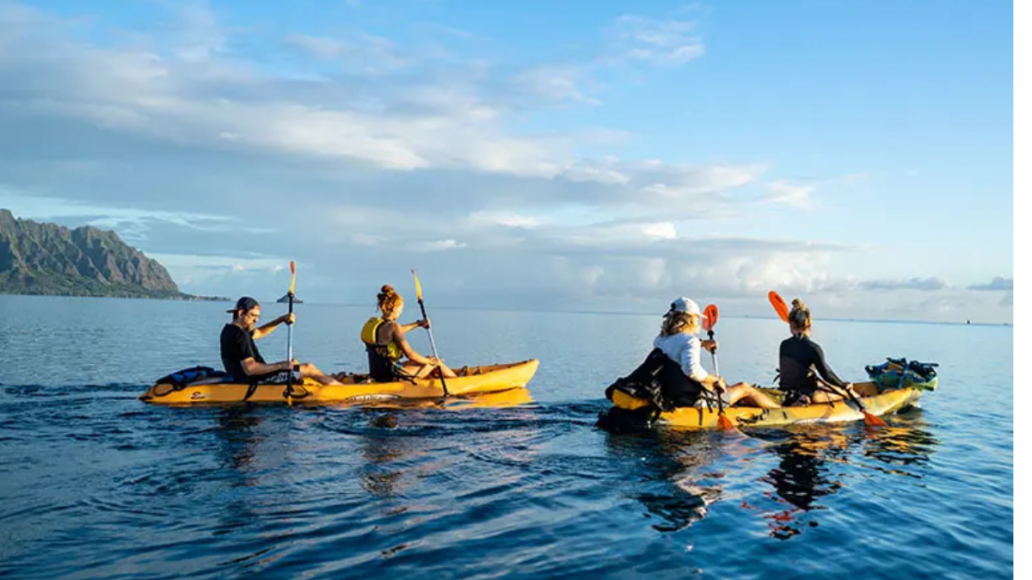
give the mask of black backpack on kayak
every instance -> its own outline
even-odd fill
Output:
[[[606,398],[612,401],[613,390],[619,390],[631,396],[649,401],[654,408],[660,411],[669,411],[679,406],[693,406],[703,388],[686,376],[678,364],[665,355],[661,349],[656,348],[651,351],[643,362],[627,376],[619,378],[605,390]]]

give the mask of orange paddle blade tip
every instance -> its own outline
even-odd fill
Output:
[[[296,273],[296,270],[295,263],[292,259],[290,262],[290,270],[292,274],[292,275]]]
[[[788,306],[777,292],[773,291],[769,291],[768,297],[770,302],[779,316],[784,322],[788,323],[789,310]]]
[[[718,429],[723,430],[732,430],[735,428],[732,422],[727,416],[722,414],[718,417],[717,424]]]
[[[869,412],[865,412],[864,417],[865,425],[869,426],[880,427],[886,427],[888,426],[886,422],[880,418],[874,415]]]
[[[719,311],[716,305],[712,304],[706,306],[703,312],[704,316],[703,323],[703,328],[708,331],[712,329],[716,324],[719,318]]]

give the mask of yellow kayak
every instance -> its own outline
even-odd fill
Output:
[[[725,414],[736,427],[767,427],[855,421],[864,419],[864,415],[850,401],[839,401],[832,404],[828,403],[786,407],[775,409],[764,409],[753,407],[725,407]],[[877,416],[892,414],[917,402],[921,396],[923,388],[901,388],[880,392],[874,382],[854,383],[854,389],[860,394],[867,411]],[[671,411],[659,413],[656,423],[691,429],[716,429],[719,413],[715,406],[712,410],[689,407],[680,407]],[[649,409],[650,402],[617,389],[612,392],[613,407],[630,411]],[[760,389],[779,402],[783,396],[781,391],[773,389]]]
[[[445,395],[440,378],[380,383],[367,381],[364,375],[342,377],[342,385],[322,385],[310,379],[292,386],[290,397],[292,402],[304,404],[355,403],[427,399],[439,399]],[[251,386],[237,383],[206,382],[180,384],[159,381],[138,398],[151,404],[186,405],[249,402],[268,403],[282,403],[287,401],[286,384],[275,384]],[[467,367],[458,377],[446,379],[449,396],[468,397],[498,392],[526,386],[535,374],[539,364],[537,358],[515,363]]]

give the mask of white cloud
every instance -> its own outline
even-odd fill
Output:
[[[834,274],[837,260],[853,248],[790,240],[698,235],[698,219],[765,211],[756,194],[769,167],[764,163],[695,164],[683,161],[622,159],[608,153],[620,131],[590,127],[546,134],[531,132],[539,106],[587,104],[597,87],[586,70],[563,66],[543,67],[523,79],[544,101],[514,100],[498,93],[512,88],[511,68],[436,64],[425,56],[373,36],[307,37],[298,33],[286,42],[320,58],[301,58],[288,73],[226,49],[233,39],[204,9],[186,31],[114,47],[87,40],[96,36],[68,33],[68,22],[16,6],[0,4],[0,125],[0,180],[0,203],[22,217],[42,216],[80,224],[90,221],[133,234],[193,293],[282,295],[285,255],[305,259],[305,291],[337,300],[367,291],[371,282],[408,274],[405,263],[447,274],[439,292],[451,304],[632,309],[685,293],[750,304],[774,287],[833,305],[865,295],[863,281]],[[623,18],[622,48],[651,63],[677,64],[702,51],[696,31],[686,23]],[[812,186],[774,181],[765,192],[794,209],[810,198]],[[715,218],[705,223],[716,231],[739,231]],[[908,289],[891,289],[884,296],[920,294]]]
[[[286,38],[286,43],[300,48],[317,57],[324,59],[332,59],[341,55],[347,49],[347,45],[339,39],[300,34],[292,34]]]
[[[499,225],[514,228],[533,228],[538,226],[542,223],[539,218],[532,216],[508,212],[488,211],[477,211],[470,214],[468,219],[471,224],[478,225],[494,226]]]
[[[583,85],[587,82],[584,69],[571,66],[558,66],[551,65],[531,68],[518,74],[514,79],[517,85],[534,94],[556,102],[570,101],[590,105],[602,105],[600,100],[585,93]]]
[[[701,38],[694,33],[697,24],[693,21],[671,19],[665,20],[652,19],[633,15],[626,15],[618,18],[613,27],[613,33],[617,39],[624,58],[635,61],[641,61],[664,66],[678,66],[705,54],[705,46]]]
[[[451,239],[445,239],[443,240],[436,240],[428,242],[417,242],[411,245],[416,252],[437,252],[465,248],[467,244]]]
[[[972,285],[969,288],[973,290],[994,291],[1012,291],[1014,286],[1014,282],[1013,278],[994,277],[989,283],[985,284]]]
[[[788,206],[805,209],[810,207],[812,203],[810,196],[816,188],[810,185],[793,185],[783,181],[775,181],[767,185],[768,192],[767,201],[771,203],[783,204]]]

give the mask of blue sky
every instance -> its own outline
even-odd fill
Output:
[[[629,311],[660,311],[678,294],[720,304],[726,315],[767,315],[766,290],[802,297],[823,317],[1009,322],[1013,320],[1013,23],[1010,3],[936,2],[589,3],[329,0],[292,2],[36,1],[29,4],[0,0],[0,202],[21,217],[110,228],[166,265],[183,290],[202,294],[279,296],[288,260],[299,261],[304,299],[367,304],[384,281],[409,289],[408,269],[416,266],[441,305]]]

